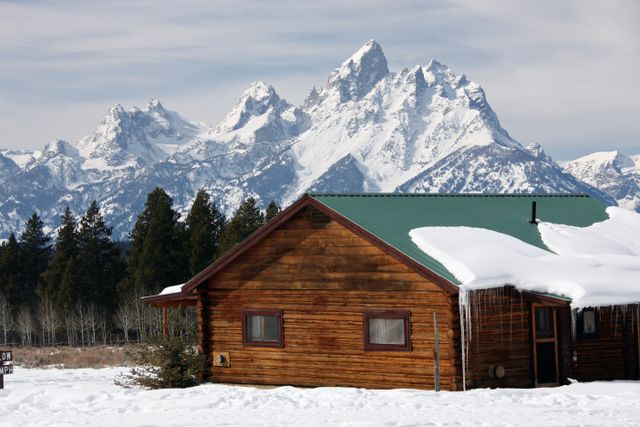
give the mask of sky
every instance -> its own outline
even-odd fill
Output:
[[[150,99],[157,96],[165,107],[193,120],[213,124],[220,120],[250,83],[259,79],[274,86],[278,93],[292,103],[300,103],[313,85],[323,86],[329,73],[372,37],[381,44],[392,72],[435,58],[481,85],[505,129],[524,146],[535,141],[557,160],[570,159],[598,150],[620,150],[629,154],[640,154],[640,1],[585,1],[409,0],[405,1],[371,0],[246,0],[240,1],[174,0],[0,0],[0,148],[40,149],[51,139],[59,138],[74,142],[93,131],[112,104],[142,107]]]

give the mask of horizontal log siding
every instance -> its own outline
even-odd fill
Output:
[[[469,343],[468,386],[476,388],[483,387],[533,387],[532,353],[531,304],[523,299],[521,294],[512,288],[503,288],[484,291],[478,291],[470,293],[470,302],[473,332]],[[489,374],[490,365],[503,365],[505,369],[505,375],[503,379],[492,378]]]
[[[211,351],[229,351],[230,368],[211,367],[211,377],[214,382],[312,386],[351,386],[377,388],[409,387],[430,389],[434,388],[434,336],[433,313],[437,312],[439,325],[441,388],[455,391],[457,377],[459,385],[459,352],[455,343],[457,322],[456,301],[439,287],[346,228],[314,212],[307,211],[291,219],[210,279],[201,296],[210,309],[200,311],[207,316],[207,326],[200,329],[207,332]],[[363,312],[368,310],[406,310],[411,312],[412,351],[364,351]],[[284,331],[284,348],[260,348],[244,347],[242,340],[242,309],[283,309]]]
[[[636,322],[636,305],[625,308],[618,307],[598,309],[596,313],[597,327],[597,337],[591,338],[576,338],[572,344],[572,348],[577,354],[577,360],[573,368],[573,374],[575,378],[582,381],[624,379],[638,379],[638,354]],[[625,362],[625,352],[627,360]]]

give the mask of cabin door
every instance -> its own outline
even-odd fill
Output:
[[[559,385],[557,322],[556,308],[537,305],[532,305],[533,329],[533,343],[534,375],[536,386],[548,386]]]

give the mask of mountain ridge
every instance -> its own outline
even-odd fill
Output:
[[[67,203],[77,213],[83,212],[93,198],[99,202],[117,238],[125,238],[142,207],[147,193],[157,186],[165,188],[182,214],[186,213],[198,189],[204,187],[227,215],[231,215],[245,197],[255,196],[264,207],[272,199],[286,206],[307,191],[430,192],[582,192],[609,203],[615,199],[574,177],[545,154],[540,145],[523,146],[508,134],[491,108],[482,87],[436,60],[391,72],[381,46],[371,39],[328,75],[326,86],[312,89],[299,107],[289,103],[271,86],[259,81],[251,84],[223,119],[213,126],[194,122],[166,108],[154,97],[144,108],[112,106],[94,132],[74,144],[60,140],[52,141],[42,151],[33,153],[0,151],[0,166],[11,172],[0,175],[0,237],[17,228],[36,209],[51,231],[57,227],[59,214]]]

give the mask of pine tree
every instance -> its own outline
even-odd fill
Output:
[[[19,285],[23,282],[22,275],[20,253],[20,248],[13,232],[11,233],[7,242],[0,246],[0,293],[8,296],[9,299],[12,304],[17,301],[17,292]]]
[[[79,248],[78,263],[80,282],[80,294],[76,296],[76,301],[86,304],[92,304],[99,307],[112,308],[116,307],[116,284],[121,278],[123,269],[120,260],[119,248],[111,240],[112,228],[107,226],[96,201],[94,200],[81,220],[78,232],[78,244]]]
[[[268,222],[276,216],[281,212],[281,208],[275,201],[271,201],[268,206],[265,212],[265,222]]]
[[[21,251],[22,282],[18,287],[16,296],[18,299],[17,304],[24,304],[34,307],[36,302],[36,290],[42,282],[42,274],[47,268],[51,253],[51,248],[49,245],[51,238],[43,232],[44,224],[35,212],[29,219],[26,224],[25,230],[21,237]]]
[[[256,200],[252,197],[243,202],[232,219],[224,229],[219,243],[220,254],[225,253],[235,245],[239,243],[250,235],[264,224],[265,219],[263,214],[257,206]]]
[[[121,287],[121,292],[125,292],[135,286],[147,295],[159,292],[164,287],[181,283],[187,278],[187,264],[183,249],[184,227],[178,221],[179,215],[172,207],[172,200],[162,188],[156,188],[148,195],[144,210],[139,216],[130,235],[132,240],[132,245],[128,259],[127,278]]]
[[[77,224],[76,219],[68,206],[67,206],[61,218],[61,223],[55,243],[55,254],[46,271],[43,273],[44,283],[40,290],[41,294],[50,297],[58,309],[65,309],[69,307],[74,303],[73,299],[78,287],[76,283],[65,282],[66,289],[62,288],[63,276],[68,265],[79,253],[77,234],[76,230]]]
[[[224,227],[226,220],[224,216],[210,200],[210,198],[206,191],[201,189],[198,192],[186,220],[186,227],[187,237],[185,246],[186,254],[188,258],[189,272],[192,276],[198,273],[215,259],[218,249],[218,243]]]

